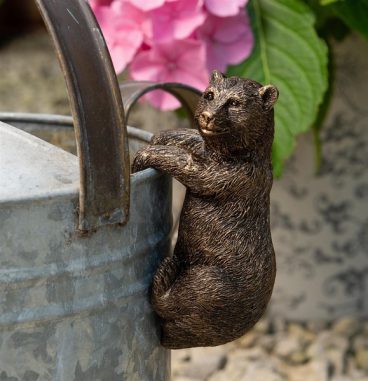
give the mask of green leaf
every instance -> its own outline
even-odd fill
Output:
[[[320,0],[320,4],[323,5],[328,5],[334,3],[338,2],[336,1],[342,1],[340,0]]]
[[[328,6],[334,11],[336,15],[342,19],[348,26],[354,30],[356,30],[368,39],[368,0],[345,0],[343,1],[339,1]]]
[[[314,16],[309,7],[300,0],[251,0],[248,7],[256,40],[255,48],[250,58],[241,64],[230,68],[229,74],[252,78],[264,84],[272,83],[278,87],[280,96],[275,108],[275,138],[273,148],[273,162],[275,175],[280,176],[284,160],[293,152],[295,136],[310,129],[314,121],[327,86],[327,48],[323,41],[318,38],[314,28]]]

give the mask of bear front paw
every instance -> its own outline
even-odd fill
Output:
[[[148,166],[146,162],[147,160],[148,155],[146,151],[145,153],[145,150],[141,150],[137,152],[133,161],[132,168],[132,173],[135,173],[147,168]]]

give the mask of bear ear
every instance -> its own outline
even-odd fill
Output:
[[[272,109],[278,98],[279,94],[278,90],[275,86],[271,85],[267,85],[262,87],[258,89],[258,91],[263,101],[263,106],[266,111],[268,111]]]
[[[210,79],[210,83],[217,83],[221,82],[224,78],[226,78],[224,74],[223,74],[219,71],[218,70],[214,70],[211,75]]]

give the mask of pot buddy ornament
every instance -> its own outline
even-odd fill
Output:
[[[275,256],[270,231],[270,192],[273,180],[271,158],[271,151],[274,133],[274,114],[273,107],[278,97],[278,90],[272,85],[263,86],[252,80],[226,76],[215,70],[197,106],[195,117],[198,130],[180,129],[161,132],[153,138],[149,146],[137,152],[133,164],[133,172],[152,167],[169,174],[186,186],[187,190],[180,218],[178,237],[173,256],[164,259],[155,274],[150,292],[150,301],[159,318],[162,329],[161,343],[164,347],[175,349],[202,346],[216,346],[236,339],[253,327],[263,314],[270,299],[274,283],[276,270]]]

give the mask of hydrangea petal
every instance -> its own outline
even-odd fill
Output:
[[[177,39],[183,39],[189,36],[198,26],[202,25],[205,19],[205,14],[201,12],[197,12],[189,18],[183,18],[175,20],[174,25],[174,38]]]
[[[158,43],[152,46],[151,50],[144,51],[137,54],[130,67],[130,74],[133,79],[140,80],[149,80],[157,82],[176,82],[185,83],[201,89],[205,88],[208,78],[208,73],[206,69],[205,56],[205,46],[199,41],[189,39],[185,40],[170,41],[163,43]],[[179,104],[176,99],[165,93],[155,92],[146,96],[147,98],[154,106],[164,110],[171,110],[177,108]]]
[[[205,5],[209,12],[217,16],[224,17],[233,16],[239,13],[239,8],[244,7],[247,2],[247,0],[226,0],[228,1],[222,0],[205,0]]]
[[[90,0],[90,4],[93,9],[98,8],[96,7],[106,6],[110,6],[111,4],[114,0]]]
[[[161,41],[173,39],[186,39],[198,26],[202,25],[206,17],[206,16],[202,8],[203,0],[186,0],[184,1],[172,1],[166,3],[161,7],[152,11],[151,15],[152,19],[153,37],[154,40]]]
[[[208,58],[207,66],[209,71],[216,69],[225,72],[228,65],[233,65],[238,64],[248,57],[251,51],[252,45],[248,43],[248,50],[244,50],[244,41],[240,40],[225,46],[221,44],[213,44],[208,52],[207,60]]]
[[[144,11],[148,11],[152,10],[161,6],[165,3],[165,0],[126,0],[129,1],[135,6],[140,9]]]
[[[207,67],[209,71],[216,69],[224,71],[229,64],[238,64],[250,55],[253,47],[253,35],[250,26],[249,19],[245,10],[241,10],[238,15],[230,17],[224,18],[211,15],[207,19],[204,25],[198,31],[198,37],[206,43],[207,51]]]
[[[130,62],[141,46],[144,40],[144,30],[142,27],[146,17],[144,13],[133,6],[130,3],[118,0],[113,2],[107,6],[105,5],[101,6],[94,0],[91,4],[93,10],[103,32],[116,72],[120,74]]]

